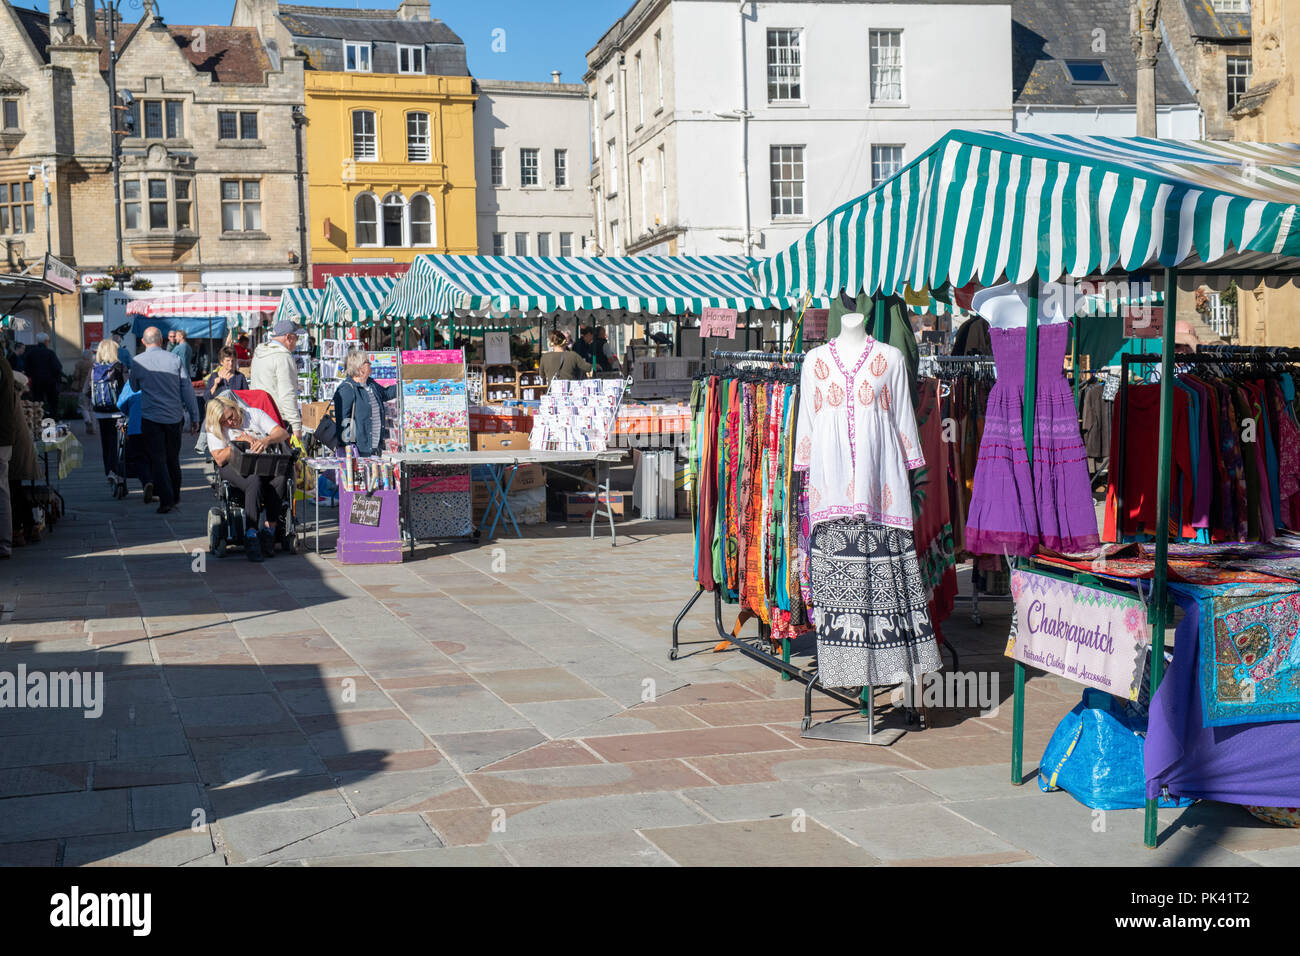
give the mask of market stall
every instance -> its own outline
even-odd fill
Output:
[[[1291,280],[1300,273],[1300,229],[1292,228],[1300,189],[1300,147],[1290,145],[1207,143],[953,131],[875,190],[837,209],[786,251],[753,267],[757,287],[769,295],[836,296],[843,290],[872,297],[872,317],[880,328],[890,297],[927,290],[1013,283],[1024,301],[1022,434],[999,436],[1011,451],[1017,446],[1028,474],[1042,448],[1051,446],[1057,423],[1040,420],[1040,320],[1051,297],[1074,291],[1074,284],[1048,286],[1064,278],[1126,276],[1153,269],[1163,280],[1164,306],[1162,320],[1154,529],[1169,528],[1177,289],[1182,276],[1222,281],[1231,276],[1248,288],[1266,275]],[[1165,633],[1169,619],[1169,540],[1164,533],[1153,536],[1151,585],[1143,606],[1150,639],[1150,688],[1159,688],[1165,661]],[[1025,669],[1022,657],[1015,664],[1012,783],[1021,784]],[[1147,845],[1156,844],[1155,798],[1147,799]],[[1057,329],[1045,338],[1053,351],[1067,348]],[[1072,582],[1085,589],[1099,582],[1094,574]],[[1031,571],[1027,557],[1016,559],[1017,571]],[[1059,389],[1049,362],[1046,385]]]
[[[138,341],[147,327],[156,326],[165,334],[173,330],[184,331],[189,338],[207,341],[203,351],[209,368],[215,364],[215,355],[220,343],[232,328],[252,329],[260,326],[264,319],[277,312],[282,299],[225,292],[195,292],[152,296],[133,299],[127,306],[127,314],[133,318],[132,332]]]

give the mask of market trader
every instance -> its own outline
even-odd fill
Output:
[[[191,434],[198,434],[199,412],[192,384],[180,358],[162,347],[163,337],[158,327],[149,327],[142,336],[146,351],[136,356],[130,370],[129,380],[132,387],[141,392],[142,435],[150,461],[150,477],[145,486],[145,503],[149,503],[156,491],[159,499],[158,513],[167,514],[178,503],[182,480],[179,459],[182,423],[188,420]]]

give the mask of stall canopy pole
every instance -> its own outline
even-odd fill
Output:
[[[1038,347],[1039,279],[1036,272],[1029,280],[1026,334],[1025,380],[1022,416],[1022,427],[1030,475],[1033,475],[1033,457],[1036,410],[1036,399]],[[1013,786],[1023,785],[1022,765],[1024,717],[1025,665],[1017,660],[1014,664],[1013,684],[1014,688],[1013,711],[1011,774]]]
[[[1155,562],[1149,615],[1152,627],[1150,683],[1152,701],[1163,676],[1165,636],[1167,621],[1167,574],[1174,383],[1173,378],[1173,361],[1176,320],[1177,271],[1167,267],[1164,271],[1165,296],[1160,389],[1160,414],[1157,483],[1157,513],[1155,531]],[[1145,807],[1144,843],[1149,849],[1157,845],[1158,807],[1156,799],[1147,799]]]

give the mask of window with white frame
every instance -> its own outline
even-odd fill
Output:
[[[654,36],[654,45],[656,65],[657,103],[658,108],[662,108],[664,104],[663,70],[662,61],[662,36],[660,32],[656,32]]]
[[[616,220],[611,222],[611,254],[619,254],[620,245],[619,226],[619,222]]]
[[[666,150],[664,145],[660,145],[657,150],[658,156],[660,187],[660,224],[667,224],[668,220],[667,212],[668,202],[668,194],[666,156]]]
[[[238,180],[221,180],[222,232],[260,231],[262,223],[260,181],[254,179]]]
[[[345,41],[345,71],[352,72],[371,72],[371,44],[367,42]]]
[[[1226,61],[1227,107],[1230,111],[1235,107],[1250,85],[1252,74],[1252,60],[1250,56],[1228,55]]]
[[[615,107],[615,94],[614,77],[612,74],[607,77],[605,82],[606,96],[606,100],[605,107],[607,116],[613,114]]]
[[[555,186],[558,188],[564,188],[568,186],[567,165],[567,149],[554,149],[554,158]]]
[[[427,194],[419,193],[412,197],[410,204],[410,245],[415,246],[429,246],[434,244],[433,215],[433,206],[431,198]]]
[[[550,234],[545,232],[537,233],[537,256],[548,257],[551,255],[550,242]]]
[[[899,145],[871,145],[871,161],[872,189],[896,175],[903,165],[903,147]]]
[[[651,224],[648,217],[647,188],[646,170],[644,159],[638,159],[637,164],[641,227],[643,231],[649,231]]]
[[[175,217],[175,229],[179,231],[184,230],[192,230],[194,226],[192,215],[192,195],[193,181],[187,178],[175,178],[173,182],[173,202]]]
[[[902,30],[871,30],[869,34],[871,103],[902,103],[903,95]]]
[[[801,30],[796,29],[768,29],[767,37],[768,102],[795,102],[802,101]]]
[[[504,257],[506,254],[506,244],[507,238],[506,233],[498,232],[492,233],[492,256]]]
[[[139,179],[131,178],[122,180],[124,230],[137,230],[141,228],[141,192]]]
[[[804,216],[804,145],[770,146],[771,212],[773,218]]]
[[[639,126],[644,125],[645,117],[644,89],[642,63],[642,54],[639,52],[634,55],[637,90],[638,117],[637,124]]]
[[[416,111],[407,114],[407,161],[413,163],[426,163],[431,161],[430,126],[430,113]]]
[[[397,48],[398,54],[398,72],[406,74],[421,74],[425,73],[424,55],[425,51],[423,45],[410,45],[398,44]]]
[[[495,147],[491,149],[490,158],[490,181],[492,186],[500,188],[505,186],[504,175],[504,148],[500,147]]]
[[[516,232],[514,235],[514,255],[523,257],[528,255],[528,234],[525,232]]]
[[[618,168],[616,152],[616,144],[614,140],[610,140],[607,145],[608,167],[606,170],[606,191],[608,196],[615,196],[618,191]]]
[[[153,230],[167,230],[169,226],[169,207],[168,184],[166,178],[151,178],[147,180],[148,200],[148,229]]]
[[[357,246],[378,246],[378,209],[375,195],[368,193],[363,193],[356,198],[355,205],[355,242]]]
[[[360,161],[373,161],[377,160],[376,114],[372,111],[366,110],[355,110],[352,115],[353,151],[353,159]]]
[[[559,235],[559,256],[571,256],[573,253],[573,234],[569,232],[561,232]]]
[[[35,232],[36,226],[33,182],[28,180],[20,183],[0,184],[0,234],[19,234]],[[136,206],[136,219],[139,219],[139,205],[137,201]],[[135,180],[137,200],[139,182]],[[127,186],[127,181],[123,181],[123,187]]]
[[[406,224],[408,208],[405,198],[399,193],[394,192],[387,195],[381,204],[380,212],[381,216],[382,244],[386,247],[401,247],[407,245]]]
[[[520,187],[535,187],[539,185],[539,150],[535,148],[520,148]]]
[[[591,99],[591,140],[592,154],[599,163],[599,109],[597,96],[593,95]]]
[[[1211,0],[1211,5],[1214,12],[1219,13],[1250,13],[1248,0]]]

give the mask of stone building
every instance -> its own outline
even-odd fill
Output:
[[[588,243],[594,241],[593,211],[589,190],[590,155],[586,85],[561,83],[557,72],[552,82],[477,80],[478,98],[474,114],[478,220],[478,252],[483,255],[582,256]]]
[[[138,23],[114,21],[91,0],[55,0],[50,13],[22,9],[0,0],[0,84],[6,87],[5,117],[18,125],[0,135],[0,176],[10,188],[29,164],[43,165],[51,194],[50,246],[54,255],[79,269],[85,294],[59,303],[58,335],[65,352],[78,348],[100,310],[101,297],[89,287],[118,263],[132,268],[158,292],[219,289],[272,295],[305,279],[298,178],[301,165],[293,114],[303,103],[302,60],[266,49],[252,27],[168,25],[148,2]],[[129,114],[135,130],[120,138],[120,204],[115,207],[110,126],[128,131],[125,111],[109,120],[109,32],[117,34],[116,88],[134,102]],[[40,171],[32,181],[37,221],[33,230],[24,214],[22,234],[9,216],[9,248],[44,253]],[[119,253],[115,216],[121,217],[121,248]]]
[[[320,288],[331,275],[400,275],[420,253],[474,254],[477,250],[475,196],[473,91],[463,41],[441,21],[431,17],[429,0],[403,0],[396,10],[299,6],[268,0],[238,0],[233,22],[259,29],[268,49],[293,50],[304,59],[306,136],[311,178],[310,194],[312,285]]]
[[[1300,0],[1256,0],[1251,6],[1252,55],[1255,67],[1252,84],[1231,112],[1237,141],[1300,143],[1300,94],[1296,89],[1296,76],[1300,68]],[[1300,289],[1289,285],[1276,289],[1239,290],[1237,295],[1239,340],[1244,345],[1295,346],[1300,343]]]
[[[1163,0],[1160,10],[1165,39],[1190,87],[1195,91],[1203,116],[1203,127],[1200,138],[1211,140],[1232,140],[1234,133],[1230,112],[1250,84],[1252,69],[1251,6],[1260,6],[1261,0],[1253,4],[1246,0]]]

